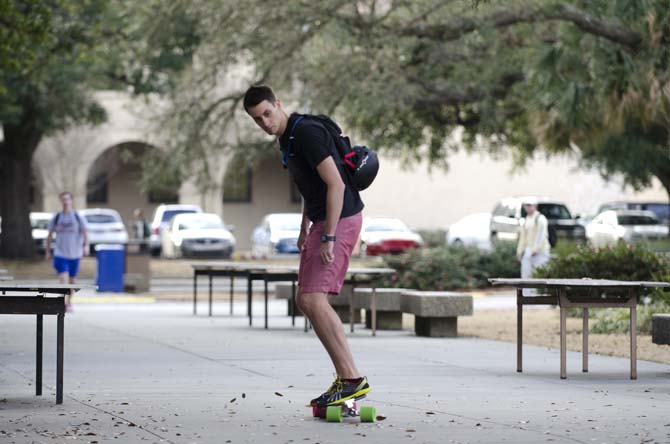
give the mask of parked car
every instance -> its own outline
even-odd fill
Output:
[[[256,258],[270,257],[276,254],[295,254],[299,253],[297,242],[300,232],[300,227],[302,219],[302,214],[298,213],[273,213],[265,216],[260,223],[254,230],[251,237],[252,249],[252,256]]]
[[[668,226],[660,221],[653,212],[649,211],[633,210],[608,210],[597,215],[586,227],[586,238],[591,245],[598,247],[610,246],[619,242],[632,243],[643,240],[649,240],[662,238],[668,236]]]
[[[162,240],[162,255],[167,258],[174,258],[204,256],[213,256],[225,258],[230,258],[235,248],[236,242],[235,237],[227,228],[219,215],[211,213],[179,213],[172,218],[167,228],[163,231]]]
[[[549,241],[551,246],[555,246],[559,239],[569,239],[581,242],[585,241],[585,229],[578,219],[573,217],[564,203],[544,197],[533,197],[537,202],[537,208],[548,220]],[[529,197],[513,197],[503,199],[496,204],[493,211],[490,226],[491,241],[502,240],[517,241],[521,221],[526,215],[523,203]]]
[[[32,236],[35,246],[36,251],[41,254],[44,254],[46,249],[46,240],[48,233],[48,226],[53,215],[52,213],[38,212],[31,212],[29,215],[32,232]],[[55,232],[54,237],[55,239]]]
[[[374,256],[385,254],[396,254],[401,253],[408,249],[417,248],[423,246],[423,240],[419,234],[411,230],[400,220],[395,218],[377,217],[368,217],[364,219],[361,234],[361,252],[363,255]]]
[[[670,203],[664,202],[641,202],[619,201],[608,202],[601,205],[598,210],[598,214],[608,210],[641,210],[653,212],[662,223],[668,224],[670,217]]]
[[[88,209],[78,210],[79,215],[85,218],[88,230],[88,234],[91,253],[95,254],[95,246],[99,244],[127,244],[128,240],[128,233],[121,217],[117,211],[113,209],[96,208]]]
[[[446,234],[446,241],[448,245],[453,245],[474,246],[487,251],[491,248],[490,235],[489,231],[491,218],[491,213],[482,212],[471,214],[450,225]]]
[[[152,255],[157,256],[161,254],[162,238],[162,232],[168,225],[171,219],[178,214],[187,213],[202,213],[202,209],[196,205],[174,204],[161,204],[156,209],[153,216],[151,224],[150,248]]]

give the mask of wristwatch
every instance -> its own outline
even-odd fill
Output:
[[[322,234],[320,238],[320,239],[322,243],[327,242],[331,242],[329,241],[335,242],[336,240],[336,236],[334,235],[330,235]]]

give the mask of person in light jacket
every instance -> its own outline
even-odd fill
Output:
[[[521,223],[517,248],[517,257],[521,264],[521,279],[531,278],[535,269],[540,267],[547,263],[549,259],[549,253],[550,247],[548,231],[548,222],[545,216],[537,210],[537,201],[531,198],[524,200],[524,207],[526,212],[526,216]],[[530,295],[533,293],[528,289],[523,289],[524,295]]]

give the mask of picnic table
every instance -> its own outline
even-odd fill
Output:
[[[264,327],[268,329],[268,301],[269,297],[268,282],[292,282],[292,325],[295,326],[295,307],[296,287],[299,269],[298,265],[262,264],[250,262],[216,261],[214,262],[204,262],[190,264],[194,271],[193,314],[197,314],[197,282],[198,276],[207,276],[209,280],[209,316],[212,316],[213,278],[217,276],[229,277],[230,281],[230,312],[232,316],[234,277],[243,277],[247,279],[247,313],[251,327],[253,318],[251,309],[253,296],[253,282],[261,280],[264,284]],[[374,284],[380,276],[394,273],[396,270],[385,268],[349,268],[345,282],[355,287],[365,284]],[[375,285],[373,285],[373,294],[371,302],[372,320],[372,327],[373,335],[376,335]],[[350,330],[354,332],[353,289],[350,298]],[[307,321],[305,321],[305,331],[307,331]]]
[[[636,309],[641,293],[652,288],[670,288],[670,283],[663,282],[607,280],[586,278],[580,279],[508,279],[496,278],[488,280],[492,285],[516,286],[517,306],[517,372],[522,372],[523,318],[523,305],[558,305],[560,309],[560,379],[566,379],[566,328],[567,310],[573,307],[582,309],[582,372],[588,372],[588,314],[589,308],[630,308],[630,379],[637,379],[637,329],[636,324],[637,314]],[[522,293],[524,288],[548,290],[550,294],[526,296]]]
[[[41,396],[42,392],[43,335],[43,315],[57,315],[57,353],[56,376],[56,404],[62,404],[63,397],[64,337],[65,295],[78,291],[86,286],[63,284],[50,284],[15,281],[0,281],[0,314],[33,314],[37,316],[36,335],[36,396]]]

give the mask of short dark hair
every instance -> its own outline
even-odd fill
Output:
[[[244,97],[243,104],[246,112],[250,108],[255,106],[259,104],[265,100],[273,104],[276,102],[276,97],[273,91],[269,86],[263,85],[254,85],[249,88],[246,92]]]
[[[71,192],[67,191],[64,191],[59,194],[59,198],[61,198],[67,195],[69,195],[70,198],[73,198],[73,196]]]

